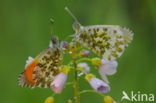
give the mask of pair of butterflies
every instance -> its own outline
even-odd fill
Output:
[[[133,38],[133,33],[129,30],[124,27],[123,27],[116,25],[97,25],[87,26],[83,26],[75,19],[76,20],[74,24],[73,23],[73,28],[75,32],[73,36],[73,41],[90,50],[99,56],[101,56],[105,59],[109,60],[113,60],[121,56],[125,49],[132,40]],[[18,81],[19,85],[23,87],[36,87],[49,88],[51,83],[54,79],[54,78],[59,72],[59,71],[63,57],[62,58],[63,53],[62,48],[57,37],[53,37],[50,43],[50,44],[49,48],[40,53],[39,55],[34,58],[30,57],[28,59],[24,70],[20,75]],[[67,8],[65,9],[75,18]]]

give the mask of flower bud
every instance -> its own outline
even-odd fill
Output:
[[[64,52],[68,52],[69,47],[69,43],[65,41],[61,41],[60,46],[61,50]]]
[[[87,74],[88,73],[90,72],[90,68],[87,63],[79,63],[78,65],[77,63],[77,68],[80,68],[83,72]]]
[[[110,96],[105,96],[103,99],[104,103],[116,103],[112,97]]]
[[[89,56],[90,52],[91,51],[86,50],[81,52],[80,51],[80,56],[85,57]]]
[[[49,97],[43,102],[46,103],[54,103],[54,97]]]
[[[64,41],[61,41],[60,46],[62,48],[67,48],[69,46],[68,42]]]
[[[95,58],[91,59],[91,62],[93,66],[99,67],[101,64],[101,59],[99,58]]]
[[[67,103],[73,103],[72,100],[69,99]]]

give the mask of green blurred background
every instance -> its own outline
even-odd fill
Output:
[[[118,59],[119,65],[117,74],[109,77],[111,88],[111,92],[108,94],[120,101],[122,95],[122,91],[124,90],[129,93],[132,91],[136,92],[139,91],[142,93],[156,93],[156,50],[156,0],[0,0],[0,66],[0,103],[43,103],[46,97],[50,96],[53,92],[49,89],[42,89],[38,88],[32,89],[26,88],[22,88],[17,85],[17,79],[20,72],[24,69],[25,61],[29,55],[34,57],[45,48],[48,47],[51,36],[49,19],[52,18],[55,20],[54,30],[54,34],[57,34],[61,40],[68,39],[68,35],[74,33],[71,26],[74,20],[64,11],[64,7],[67,5],[76,16],[82,25],[109,24],[121,25],[129,28],[135,33],[133,42],[129,46],[124,53],[121,58]],[[81,98],[82,103],[102,103],[102,98],[96,94],[88,93],[89,94],[84,94]],[[68,87],[66,87],[62,94],[56,96],[56,103],[66,103],[67,99],[71,98],[73,90]],[[85,81],[81,81],[80,85],[81,89],[89,89],[90,87]],[[128,103],[126,100],[124,103]],[[68,60],[68,58],[64,58]]]

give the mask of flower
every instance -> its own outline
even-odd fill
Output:
[[[54,80],[51,84],[50,86],[52,90],[56,93],[61,93],[65,85],[67,78],[68,75],[67,75],[70,69],[70,67],[66,66],[65,66],[59,71],[61,72],[57,75],[56,76],[54,79]]]
[[[90,52],[91,51],[86,50],[81,52],[80,51],[80,56],[85,57],[89,56]]]
[[[77,69],[78,68],[82,71],[87,74],[88,73],[90,72],[90,68],[87,63],[78,63],[77,65]]]
[[[103,99],[104,103],[116,103],[116,101],[114,101],[114,99],[110,96],[105,96]]]
[[[102,79],[107,83],[109,83],[108,78],[107,80],[107,75],[112,75],[116,73],[116,69],[118,64],[117,61],[113,60],[109,61],[109,60],[102,59],[99,64],[98,69],[98,71]],[[98,64],[97,63],[97,65],[98,65]]]
[[[45,101],[44,103],[54,103],[54,97],[48,97]]]
[[[101,60],[101,64],[99,68],[99,72],[101,72],[103,74],[108,75],[112,75],[116,73],[116,69],[118,64],[117,61],[113,60],[110,61],[103,59]]]
[[[67,75],[63,73],[61,73],[57,75],[54,79],[54,80],[51,84],[51,86],[52,90],[56,93],[61,93],[63,88],[64,88],[65,83],[67,79]]]
[[[97,92],[106,93],[110,91],[110,88],[108,84],[101,80],[95,77],[95,75],[91,74],[87,74],[85,77],[86,80],[88,81],[92,88],[96,90]]]

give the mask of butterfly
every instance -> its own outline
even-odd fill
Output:
[[[20,75],[18,79],[18,82],[20,86],[25,87],[36,87],[49,88],[50,86],[50,84],[53,80],[55,76],[59,73],[59,69],[61,64],[62,59],[63,59],[61,51],[59,42],[57,37],[53,37],[51,40],[50,44],[48,49],[46,49],[43,51],[38,55],[35,58],[29,57],[27,61],[26,62],[25,68],[23,72]]]
[[[83,26],[79,23],[77,19],[71,12],[68,8],[65,8],[68,13],[75,19],[75,22],[73,24],[73,28],[75,32],[73,36],[72,34],[73,40],[77,42],[84,47],[89,49],[93,52],[99,56],[103,56],[104,59],[109,60],[113,60],[121,56],[125,49],[129,44],[132,41],[133,37],[133,32],[128,29],[127,28],[116,25],[97,25],[87,26]]]

